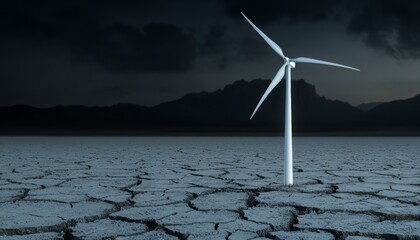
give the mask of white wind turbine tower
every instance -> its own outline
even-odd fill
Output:
[[[290,59],[285,56],[281,48],[274,42],[268,37],[256,26],[241,12],[243,16],[249,23],[259,34],[271,47],[274,51],[282,57],[285,62],[278,71],[267,89],[263,95],[251,116],[250,120],[254,115],[262,103],[273,89],[281,81],[284,76],[286,68],[286,85],[285,118],[285,131],[284,160],[284,185],[289,186],[293,186],[293,168],[292,135],[291,95],[291,68],[295,68],[296,63],[311,63],[328,65],[345,68],[353,70],[360,71],[359,69],[354,68],[347,66],[330,62],[314,59],[305,57],[301,57]]]

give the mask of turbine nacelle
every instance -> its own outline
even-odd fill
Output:
[[[290,62],[290,60],[288,65],[292,68],[295,68],[296,67],[296,63],[294,62]]]

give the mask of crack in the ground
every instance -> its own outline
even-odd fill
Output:
[[[401,176],[399,175],[390,174],[380,173],[372,171],[372,173],[383,176],[386,176],[401,180]]]
[[[336,240],[343,240],[346,238],[350,236],[357,236],[382,239],[387,240],[416,240],[420,239],[420,237],[402,236],[403,235],[384,233],[372,233],[356,231],[342,231],[334,229],[322,228],[296,228],[297,230],[314,231],[312,232],[322,231],[330,233],[334,236]]]
[[[258,192],[248,192],[248,197],[246,201],[246,206],[249,207],[253,207],[257,205],[258,205],[259,202],[256,200],[256,196],[260,195],[259,194]]]
[[[228,231],[227,232],[227,237],[226,235],[225,240],[229,240],[229,238],[232,234],[232,232]]]
[[[323,184],[323,181],[319,179],[313,178],[313,181],[314,179],[317,183],[318,184]]]
[[[221,223],[216,223],[214,226],[214,230],[216,230],[217,231],[219,227],[219,224]]]
[[[299,209],[295,208],[298,211],[296,212],[292,212],[292,216],[289,223],[288,224],[288,228],[286,228],[290,231],[294,231],[298,230],[294,227],[294,225],[299,223],[298,217],[299,213],[302,213]]]
[[[245,215],[244,210],[241,208],[240,208],[236,211],[234,212],[237,212],[239,214],[240,218],[240,219],[248,221],[250,221]]]
[[[260,179],[266,179],[266,177],[259,174],[255,174],[255,176],[256,176]]]
[[[77,223],[77,221],[73,219],[57,224],[46,226],[29,227],[19,228],[8,228],[0,229],[0,235],[23,235],[39,233],[48,232],[62,232],[66,231],[69,227],[75,226]]]
[[[16,202],[24,199],[28,196],[29,190],[30,189],[24,189],[23,193],[17,196],[16,197],[11,199],[12,202]]]
[[[194,210],[199,211],[199,209],[190,201],[188,201],[188,207],[189,207]]]
[[[72,230],[68,228],[65,231],[64,229],[64,233],[62,237],[63,237],[63,240],[83,240],[77,237],[72,234]]]
[[[284,203],[273,204],[259,203],[259,206],[272,207],[292,207],[298,210],[299,214],[299,215],[308,214],[312,212],[318,213],[324,213],[328,212],[337,213],[343,213],[362,214],[371,215],[379,217],[384,221],[387,220],[411,220],[415,221],[420,220],[420,216],[415,214],[411,215],[390,214],[388,213],[379,212],[374,210],[362,210],[358,211],[345,209],[323,209],[315,207],[309,207],[301,205],[294,204]]]
[[[109,218],[113,220],[117,220],[126,222],[135,223],[139,223],[144,224],[148,227],[148,231],[153,231],[159,229],[163,230],[166,234],[176,237],[181,240],[186,240],[188,237],[188,235],[182,233],[177,231],[174,231],[168,228],[163,225],[159,224],[156,220],[152,219],[144,219],[140,220],[119,216],[110,216]]]
[[[336,185],[338,184],[330,184],[331,193],[336,193],[336,191],[340,188]]]
[[[166,234],[176,237],[180,240],[187,240],[187,239],[189,235],[187,234],[182,233],[177,231],[172,230],[163,226],[161,226],[162,229]]]

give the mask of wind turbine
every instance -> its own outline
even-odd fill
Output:
[[[250,119],[252,119],[254,115],[257,111],[260,106],[269,94],[278,84],[281,81],[285,74],[285,68],[286,70],[286,85],[285,118],[285,131],[284,160],[284,185],[289,186],[293,186],[293,161],[292,136],[291,93],[291,68],[295,68],[297,63],[309,63],[329,65],[337,67],[340,67],[358,71],[361,71],[355,68],[339,64],[306,57],[301,57],[290,59],[285,56],[281,48],[267,36],[255,25],[241,12],[243,16],[255,30],[285,62],[278,71],[257,105]]]

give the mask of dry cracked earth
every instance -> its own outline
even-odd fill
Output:
[[[404,154],[395,153],[393,149],[374,144],[351,142],[347,144],[345,139],[331,140],[311,138],[295,139],[295,187],[282,187],[282,144],[280,138],[102,138],[2,137],[0,141],[0,240],[17,239],[115,239],[119,240],[152,239],[334,239],[358,240],[379,239],[420,239],[420,177],[418,153],[406,148]],[[330,145],[341,141],[345,141],[333,149]],[[354,150],[355,144],[359,151]]]

